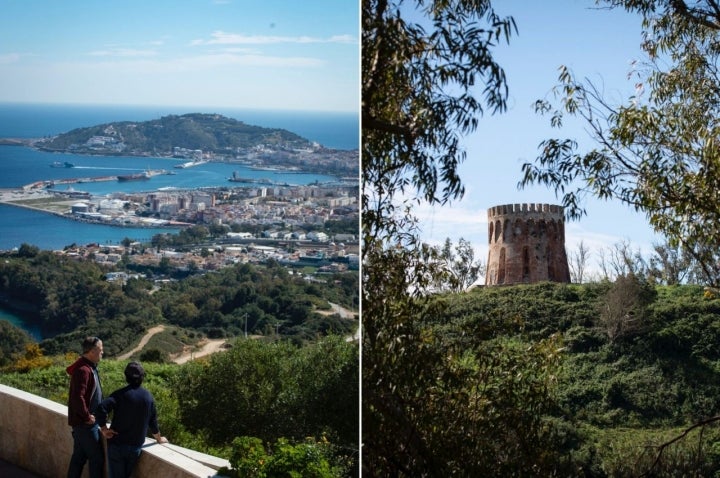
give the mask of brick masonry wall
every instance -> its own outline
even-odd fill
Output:
[[[570,282],[569,268],[565,249],[564,214],[562,206],[546,204],[508,204],[488,208],[488,237],[489,249],[485,284],[489,286],[541,282],[539,281]]]

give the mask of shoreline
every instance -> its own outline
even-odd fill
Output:
[[[124,228],[166,229],[180,229],[186,227],[192,226],[192,224],[186,223],[149,224],[136,223],[132,224],[120,224],[98,220],[96,221],[78,217],[71,214],[60,212],[52,209],[35,206],[14,201],[6,198],[6,194],[18,194],[16,191],[0,190],[0,204],[22,208],[53,215],[64,219],[89,224],[93,224]],[[53,199],[48,194],[47,199]],[[22,199],[18,199],[20,202]]]
[[[172,152],[159,153],[124,151],[120,152],[110,151],[79,151],[64,149],[52,149],[44,147],[40,144],[48,138],[20,138],[0,137],[0,147],[4,146],[25,147],[48,154],[67,154],[91,157],[110,157],[148,158],[175,161],[187,161],[192,158],[174,156]],[[342,169],[331,174],[321,166],[308,169],[298,169],[297,164],[274,163],[270,162],[248,163],[247,159],[229,158],[222,156],[215,157],[213,152],[213,157],[201,159],[205,162],[235,164],[253,169],[283,173],[302,174],[321,174],[335,176],[339,178],[347,172]],[[348,149],[324,148],[320,151],[313,153],[324,154],[331,154],[336,153],[343,155],[357,152],[359,165],[359,149]]]

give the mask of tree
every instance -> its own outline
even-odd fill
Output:
[[[583,240],[578,245],[577,250],[569,253],[569,265],[572,281],[575,283],[582,284],[590,253]]]
[[[647,306],[655,300],[657,294],[653,286],[646,281],[632,274],[619,276],[608,291],[600,307],[600,323],[611,342],[637,334],[645,327],[646,312]]]
[[[441,291],[446,290],[456,293],[464,291],[476,281],[480,275],[484,274],[485,266],[481,260],[476,261],[472,244],[467,240],[460,238],[457,245],[453,248],[450,238],[447,238],[442,248],[435,248],[433,256],[433,260],[439,261],[440,274],[436,276],[436,288]]]
[[[641,277],[646,277],[648,267],[639,249],[634,251],[631,245],[627,240],[623,240],[607,248],[607,256],[602,256],[603,262],[607,259],[609,267],[613,273],[609,277],[618,278],[624,276],[631,275]],[[603,269],[607,270],[607,266],[603,266]]]
[[[207,229],[207,230],[212,239],[213,238],[221,237],[227,234],[228,231],[230,231],[230,227],[227,225],[219,223],[212,223]],[[204,237],[201,238],[204,239]]]
[[[362,0],[362,185],[363,429],[363,476],[448,476],[470,470],[493,472],[517,476],[550,471],[540,462],[552,456],[543,446],[531,446],[528,454],[500,451],[517,436],[535,437],[549,429],[536,420],[540,413],[526,413],[517,409],[541,411],[548,401],[545,385],[512,388],[513,384],[503,382],[509,375],[527,377],[524,373],[506,375],[505,360],[514,362],[517,369],[550,370],[554,354],[539,354],[540,361],[531,363],[531,354],[516,355],[504,349],[493,355],[452,353],[422,325],[437,315],[426,303],[428,290],[443,271],[438,262],[424,260],[433,255],[432,248],[420,241],[413,207],[419,203],[442,204],[461,197],[464,191],[457,169],[465,157],[460,138],[476,129],[483,113],[502,113],[506,108],[507,89],[504,72],[490,52],[498,42],[508,40],[515,29],[514,19],[498,17],[488,0],[418,0],[414,2],[387,0]],[[484,372],[498,378],[492,389],[504,394],[503,410],[509,414],[485,419],[484,401],[479,399],[474,389],[465,390],[460,384],[473,383],[481,390]],[[513,411],[518,419],[517,427],[503,427],[500,421]],[[461,423],[465,417],[472,419],[472,432],[467,432]],[[478,453],[473,438],[482,437],[483,453]],[[506,464],[500,455],[514,458]]]
[[[587,125],[596,146],[586,152],[579,152],[578,143],[571,139],[549,139],[540,144],[540,155],[534,162],[523,165],[523,178],[519,185],[545,184],[560,194],[569,218],[577,218],[585,214],[581,201],[587,194],[603,199],[616,199],[646,214],[652,226],[667,237],[671,245],[679,246],[697,260],[709,285],[720,285],[720,164],[720,53],[718,38],[720,32],[720,4],[715,0],[700,0],[690,3],[683,0],[598,0],[612,8],[621,8],[642,16],[644,33],[641,47],[646,57],[632,73],[636,78],[637,92],[622,104],[612,105],[605,101],[600,90],[587,80],[577,80],[567,68],[562,69],[555,93],[561,104],[554,107],[548,99],[536,102],[536,111],[545,114],[550,113],[552,126],[562,127],[566,115],[579,118]]]
[[[658,282],[667,285],[677,285],[683,283],[695,283],[701,278],[701,272],[698,268],[695,260],[688,252],[679,247],[674,247],[667,243],[661,244],[656,242],[653,246],[654,254],[650,257],[649,270],[648,275]]]
[[[22,243],[18,250],[17,254],[19,257],[30,258],[36,257],[39,254],[40,250],[38,247],[27,243]]]
[[[507,88],[504,71],[492,58],[491,49],[498,42],[509,37],[515,28],[514,19],[497,17],[488,0],[419,1],[402,5],[405,14],[416,13],[422,17],[424,25],[404,21],[400,0],[362,0],[362,120],[363,142],[362,169],[362,223],[368,240],[382,240],[386,234],[399,240],[408,215],[396,203],[403,194],[415,194],[417,200],[438,203],[461,197],[464,190],[456,169],[466,156],[460,145],[461,136],[475,130],[485,106],[473,96],[476,82],[483,81],[482,93],[488,108],[494,113],[506,110]],[[485,18],[487,26],[477,23]]]

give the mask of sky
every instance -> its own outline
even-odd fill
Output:
[[[0,102],[62,103],[189,106],[314,111],[355,112],[359,110],[359,0],[151,0],[126,0],[121,2],[34,0],[3,0],[0,18]]]
[[[498,14],[514,16],[518,30],[507,46],[494,50],[494,56],[506,72],[509,88],[508,112],[501,114],[483,116],[476,131],[462,140],[468,157],[458,170],[466,188],[465,197],[444,207],[423,206],[415,210],[421,221],[422,239],[432,244],[442,244],[447,237],[455,244],[462,238],[473,243],[476,259],[487,260],[488,243],[487,209],[497,205],[521,203],[538,203],[561,204],[561,200],[543,185],[520,191],[516,186],[522,177],[521,165],[536,159],[540,142],[551,137],[577,139],[583,152],[593,146],[582,124],[567,123],[562,132],[550,127],[549,120],[536,114],[533,105],[536,99],[549,99],[551,90],[558,82],[558,67],[567,65],[577,77],[588,78],[603,89],[609,99],[619,101],[635,93],[635,80],[629,77],[633,62],[644,58],[640,51],[641,19],[622,11],[598,10],[592,0],[555,0],[549,1],[503,0],[493,2]],[[619,202],[589,199],[583,204],[588,214],[579,221],[565,222],[566,252],[576,254],[581,240],[590,253],[587,273],[598,274],[599,253],[623,242],[646,257],[650,255],[653,243],[663,243],[663,237],[655,234],[644,216]]]

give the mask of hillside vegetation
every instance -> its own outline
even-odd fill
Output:
[[[83,336],[101,336],[106,354],[100,365],[104,390],[109,392],[123,385],[123,369],[129,359],[140,359],[148,371],[147,386],[157,399],[161,429],[173,443],[229,459],[235,470],[224,476],[246,476],[246,466],[263,476],[315,476],[319,478],[357,476],[359,420],[359,349],[357,341],[348,339],[355,334],[359,320],[334,312],[341,307],[357,310],[358,273],[353,272],[314,277],[311,282],[271,261],[263,265],[238,264],[215,272],[153,281],[154,270],[147,270],[148,277],[131,278],[124,283],[107,281],[106,274],[111,269],[92,262],[23,246],[16,252],[3,254],[0,264],[0,302],[29,324],[39,327],[47,338],[38,343],[24,331],[0,319],[0,382],[66,404],[68,379],[65,369],[78,356]],[[223,338],[223,350],[200,359],[197,354],[182,365],[167,363],[180,352],[194,350],[208,338]],[[159,325],[142,349],[135,348],[149,329]],[[243,451],[249,446],[254,449],[251,461]]]
[[[352,335],[357,327],[357,320],[327,313],[335,303],[357,311],[358,275],[354,272],[325,275],[323,280],[310,282],[271,261],[264,265],[240,264],[211,273],[191,276],[157,285],[150,278],[154,271],[146,271],[148,278],[133,278],[124,283],[107,282],[105,275],[110,270],[91,261],[79,261],[47,251],[32,251],[19,253],[6,253],[0,263],[0,299],[5,307],[12,308],[27,323],[39,327],[46,338],[40,345],[45,354],[52,355],[78,349],[81,338],[86,335],[101,336],[106,342],[106,355],[111,357],[129,348],[151,326],[161,323],[175,326],[185,331],[177,333],[182,342],[191,342],[200,335],[215,338],[241,336],[248,334],[264,336],[270,340],[287,339],[300,343],[330,334]]]
[[[311,145],[309,141],[287,130],[249,125],[243,122],[217,114],[192,113],[183,115],[170,115],[153,120],[141,122],[116,122],[75,129],[38,144],[41,149],[52,151],[101,152],[105,154],[113,152],[131,154],[144,152],[157,154],[171,153],[175,147],[206,152],[223,153],[240,150],[246,150],[262,145],[279,148],[306,148]],[[92,137],[106,138],[103,142],[91,141]]]
[[[639,277],[627,276],[612,282],[576,285],[546,283],[508,287],[478,288],[467,293],[436,296],[425,302],[417,320],[400,326],[404,338],[395,357],[383,363],[387,382],[396,389],[400,402],[387,395],[387,410],[383,410],[384,427],[398,427],[397,434],[415,442],[415,449],[433,450],[422,458],[426,469],[447,476],[581,476],[585,477],[714,476],[720,469],[720,433],[712,419],[720,413],[720,300],[698,286],[652,286]],[[659,447],[694,425],[709,419],[708,426],[697,427],[683,439],[663,448]],[[382,444],[383,437],[367,436],[376,447],[396,448],[393,443]]]

